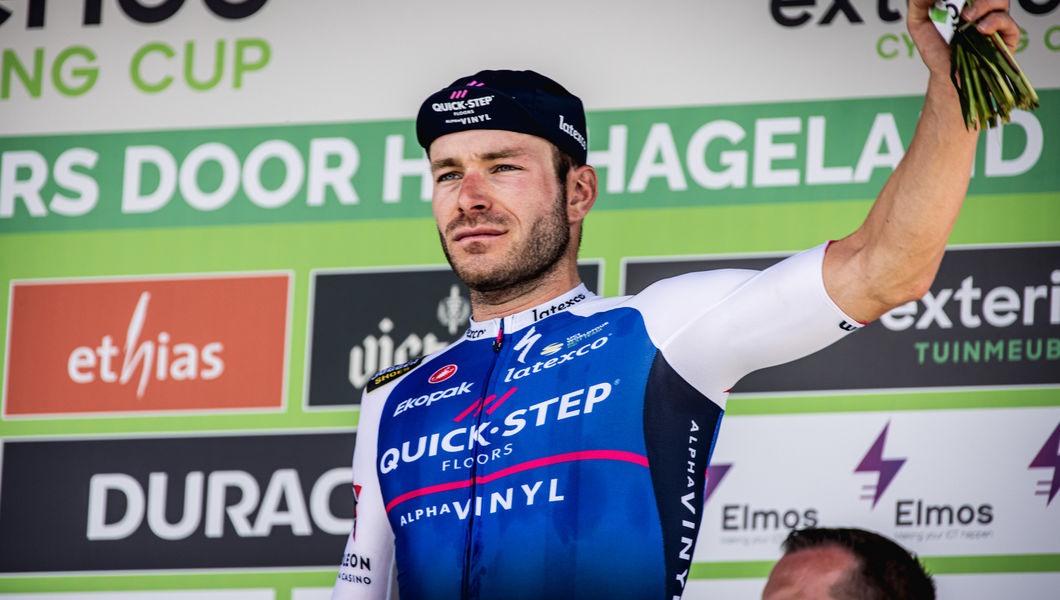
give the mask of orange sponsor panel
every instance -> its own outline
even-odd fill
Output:
[[[12,283],[4,399],[4,416],[160,411],[194,411],[281,408],[283,404],[287,337],[289,274],[238,275],[90,281],[37,281]]]

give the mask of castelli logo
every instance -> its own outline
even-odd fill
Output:
[[[113,280],[16,282],[11,285],[9,344],[4,394],[5,416],[153,411],[282,408],[287,337],[289,274],[238,276],[193,276]]]
[[[433,373],[428,380],[428,382],[434,384],[439,383],[448,379],[457,372],[458,368],[455,364],[449,364],[442,367]]]

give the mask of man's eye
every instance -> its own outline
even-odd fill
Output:
[[[519,167],[512,165],[506,164],[502,164],[495,167],[495,171],[500,171],[519,170]]]
[[[437,182],[441,182],[455,180],[458,175],[454,172],[447,172],[439,175],[436,180]]]

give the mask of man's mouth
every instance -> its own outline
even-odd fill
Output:
[[[481,226],[471,228],[458,230],[453,236],[454,242],[475,241],[482,241],[495,238],[505,234],[504,230],[493,227],[485,227]]]

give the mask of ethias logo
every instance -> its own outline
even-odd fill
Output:
[[[286,351],[289,276],[285,275],[242,276],[108,281],[14,283],[11,294],[11,321],[4,408],[6,416],[53,414],[282,407]],[[254,298],[253,306],[246,305],[246,298]]]

